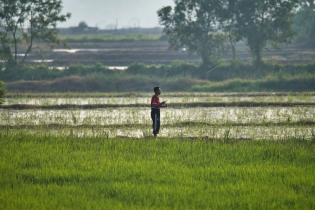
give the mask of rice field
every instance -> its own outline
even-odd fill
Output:
[[[182,93],[178,96],[174,94],[161,95],[161,101],[167,100],[169,107],[161,111],[161,128],[160,137],[177,137],[218,139],[223,138],[257,140],[261,139],[276,140],[290,138],[312,139],[314,135],[315,115],[315,96],[311,94],[295,94],[281,95],[277,94],[257,95],[232,94],[188,93]],[[151,94],[142,93],[140,96],[120,97],[34,97],[9,97],[0,110],[0,127],[8,131],[21,130],[28,132],[45,132],[57,134],[70,132],[79,136],[96,136],[105,134],[110,138],[121,136],[136,138],[143,138],[151,135],[150,100]],[[76,105],[91,105],[93,108],[77,108]],[[266,103],[280,103],[280,105],[266,107]],[[17,109],[11,109],[10,105],[22,105]],[[241,102],[246,104],[241,107],[232,104]],[[106,108],[97,108],[102,105],[112,105]],[[226,104],[219,108],[216,103]],[[208,103],[214,103],[210,106],[203,106]],[[249,105],[252,101],[256,106]],[[74,107],[66,108],[72,104]],[[303,107],[303,103],[308,104]]]
[[[83,94],[37,94],[9,94],[9,96],[6,100],[5,105],[16,104],[41,105],[50,105],[73,104],[79,105],[96,104],[132,104],[143,103],[150,104],[150,98],[152,94],[144,93],[132,93],[124,95],[122,94],[109,94],[104,97],[104,94],[91,96],[83,93]],[[243,93],[232,93],[228,94],[224,93],[181,93],[171,93],[163,94],[162,98],[170,103],[182,103],[205,102],[257,102],[285,102],[289,103],[300,102],[315,102],[315,93],[303,93],[299,94],[281,93],[255,93],[249,94]]]
[[[8,97],[5,104],[0,106],[0,209],[315,209],[315,107],[314,94],[263,94],[257,95],[194,93],[179,94],[174,98],[172,93],[160,96],[161,101],[168,100],[169,107],[161,110],[161,129],[158,139],[152,137],[149,103],[151,94],[143,93],[124,97],[117,95],[88,97],[85,95],[70,97],[63,95],[22,95]],[[69,104],[94,106],[68,106]],[[103,103],[111,106],[100,108]],[[217,102],[224,104],[217,107]],[[241,106],[234,105],[245,102]],[[268,106],[271,102],[276,104]]]

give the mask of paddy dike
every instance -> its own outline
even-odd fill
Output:
[[[114,41],[112,42],[105,42],[69,43],[70,49],[57,48],[52,51],[44,47],[44,45],[38,45],[33,48],[33,52],[28,56],[26,62],[31,63],[38,63],[45,62],[52,66],[61,67],[68,66],[71,64],[80,64],[89,65],[99,62],[107,66],[125,67],[130,65],[135,62],[138,62],[150,65],[151,64],[169,64],[175,61],[184,61],[199,64],[201,60],[199,56],[195,54],[189,55],[189,53],[184,49],[177,51],[168,51],[169,43],[166,41]],[[284,46],[281,51],[271,50],[265,52],[264,58],[270,59],[280,63],[302,63],[314,60],[315,58],[315,49],[309,48],[299,45],[293,45],[289,46]],[[236,55],[239,60],[250,61],[251,57],[243,43],[238,43],[236,46]],[[232,59],[232,54],[230,53],[223,57],[227,60]],[[25,52],[25,49],[20,49],[19,53]]]

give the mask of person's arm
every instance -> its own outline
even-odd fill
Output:
[[[167,105],[165,101],[161,103],[158,103],[160,104],[154,103],[152,104],[154,108],[163,108],[167,107]]]
[[[160,107],[162,108],[166,108],[167,106],[166,101],[162,101],[164,102],[160,103]]]

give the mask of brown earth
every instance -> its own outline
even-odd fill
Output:
[[[168,48],[169,45],[167,41],[133,41],[127,42],[119,41],[121,42],[83,43],[73,43],[69,44],[72,51],[51,51],[40,45],[35,46],[32,53],[28,56],[26,61],[29,62],[39,61],[43,60],[49,64],[49,66],[67,66],[71,64],[93,64],[99,62],[107,66],[128,66],[135,62],[140,62],[146,64],[169,64],[176,60],[181,61],[185,61],[199,64],[201,60],[197,54],[189,55],[185,50],[175,51],[169,51]],[[307,48],[305,46],[295,45],[286,46],[280,51],[272,50],[265,52],[264,58],[273,60],[282,63],[297,63],[313,61],[315,58],[315,49]],[[236,47],[236,56],[241,60],[250,61],[251,57],[243,43],[238,43]],[[230,53],[224,56],[224,59],[228,60],[232,58],[232,54]],[[62,48],[58,48],[55,50],[62,50]],[[25,49],[21,49],[21,54]]]

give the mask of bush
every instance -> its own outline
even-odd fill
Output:
[[[196,77],[196,72],[198,76],[198,67],[195,65],[190,63],[184,62],[174,61],[172,64],[168,65],[152,65],[148,66],[142,63],[140,63],[136,62],[129,66],[127,70],[123,73],[127,74],[136,75],[134,74],[144,75],[152,77],[165,78],[172,77],[177,76],[175,77],[182,76],[186,76],[195,75]]]
[[[1,105],[4,101],[5,93],[5,87],[3,82],[1,80],[0,82],[0,103]]]
[[[19,65],[4,70],[0,70],[0,77],[6,84],[7,91],[30,91],[41,92],[45,91],[60,92],[68,91],[81,92],[97,92],[138,91],[151,92],[153,86],[162,86],[164,91],[178,91],[182,90],[187,91],[247,91],[315,91],[315,62],[301,65],[282,65],[270,63],[266,63],[258,68],[249,64],[237,60],[233,61],[221,63],[219,67],[210,72],[217,64],[213,64],[209,67],[199,66],[189,63],[180,62],[176,61],[168,65],[146,65],[142,63],[133,63],[126,71],[112,70],[100,63],[92,65],[71,65],[64,70],[52,69],[45,65],[39,66],[25,66]]]
[[[191,91],[204,92],[210,91],[211,92],[263,92],[267,91],[267,92],[271,91],[286,92],[300,92],[315,91],[315,75],[305,74],[301,74],[301,75],[281,77],[276,76],[278,75],[271,76],[271,75],[262,79],[254,80],[248,80],[236,78],[237,79],[226,80],[222,82],[208,82],[204,84],[199,84],[193,85],[190,89]]]
[[[52,80],[65,77],[72,76],[82,76],[89,75],[97,73],[107,75],[112,75],[116,73],[116,71],[110,70],[107,67],[100,63],[96,63],[96,64],[88,66],[79,64],[80,65],[71,65],[63,70],[61,70],[54,68],[50,68],[46,65],[38,65],[34,66],[24,65],[18,65],[10,67],[6,67],[5,70],[0,71],[0,77],[3,81],[12,82],[10,81],[27,80],[25,81],[34,80]]]

